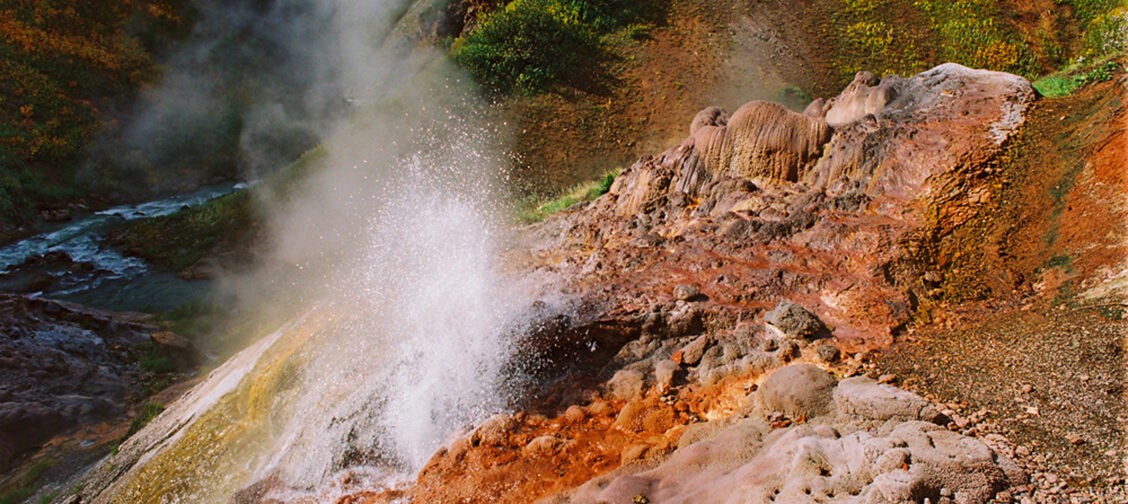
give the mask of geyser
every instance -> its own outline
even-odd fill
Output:
[[[507,275],[502,260],[506,240],[503,148],[506,137],[486,120],[475,94],[441,53],[407,47],[389,38],[391,3],[369,6],[324,2],[333,19],[336,53],[326,60],[341,64],[332,72],[316,71],[335,80],[320,91],[346,89],[351,108],[347,118],[325,129],[317,164],[297,186],[272,193],[268,182],[258,191],[272,221],[272,252],[258,273],[231,281],[250,303],[282,303],[264,292],[278,293],[291,308],[280,332],[219,368],[182,401],[204,396],[215,402],[202,409],[177,402],[106,462],[121,476],[87,483],[85,494],[94,502],[225,501],[236,495],[330,498],[343,480],[379,485],[413,477],[435,450],[453,435],[504,409],[512,397],[513,348],[507,334],[518,334],[539,282]],[[207,389],[222,385],[229,391],[217,400]]]
[[[257,469],[256,479],[275,477],[299,488],[325,482],[330,472],[356,466],[374,466],[408,475],[419,469],[449,436],[503,409],[510,396],[501,384],[512,378],[502,374],[513,351],[507,336],[521,327],[533,284],[505,276],[500,259],[506,234],[494,185],[500,166],[480,139],[484,136],[448,123],[446,128],[380,128],[378,148],[337,150],[373,132],[352,129],[330,143],[332,168],[321,174],[293,212],[283,210],[284,263],[310,265],[300,289],[321,284],[316,309],[334,318],[301,353],[300,383],[276,401],[275,417],[290,412],[277,431],[276,444],[267,448],[271,461]],[[343,218],[334,201],[351,210]],[[332,257],[333,268],[324,268]]]

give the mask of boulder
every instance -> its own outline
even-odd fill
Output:
[[[660,393],[666,393],[673,387],[675,379],[679,370],[679,366],[674,360],[660,360],[655,365],[655,382]]]
[[[680,284],[674,287],[673,292],[675,299],[683,301],[688,301],[695,300],[700,294],[700,290],[695,285],[689,284]]]
[[[768,325],[785,337],[806,340],[813,340],[829,335],[829,331],[818,317],[803,307],[794,303],[785,301],[778,304],[776,308],[766,314],[765,319]]]
[[[779,411],[791,418],[814,418],[828,413],[832,404],[832,394],[837,383],[834,377],[822,369],[810,364],[794,364],[779,369],[766,378],[758,390],[761,405],[765,412]]]
[[[946,417],[920,396],[891,385],[879,383],[871,378],[862,376],[846,379],[839,383],[833,394],[834,404],[840,413],[868,421],[879,422],[894,421],[922,421],[941,424],[946,422]]]
[[[620,370],[614,374],[607,384],[608,391],[615,398],[626,401],[632,400],[641,397],[645,381],[645,377],[641,372],[632,370]]]
[[[693,366],[699,364],[709,344],[710,340],[709,336],[706,334],[698,337],[688,344],[683,347],[674,354],[680,357],[681,364],[688,366]]]
[[[166,331],[150,333],[150,340],[154,343],[161,354],[171,359],[178,369],[189,369],[198,364],[201,360],[201,356],[192,343],[188,340],[172,332]]]

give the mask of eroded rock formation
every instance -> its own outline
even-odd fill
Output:
[[[863,377],[846,379],[836,385],[834,378],[817,367],[802,364],[785,367],[773,373],[749,399],[757,403],[748,416],[718,420],[721,425],[697,424],[696,429],[707,434],[700,436],[683,435],[680,446],[655,468],[637,464],[585,484],[560,502],[608,503],[637,502],[639,496],[654,503],[799,502],[941,502],[944,496],[956,502],[990,502],[999,491],[1026,482],[1027,477],[1014,461],[997,454],[983,442],[950,431],[937,423],[947,421],[918,396]],[[805,420],[803,424],[784,427],[774,426],[768,418],[777,410]]]
[[[752,502],[889,502],[951,499],[957,502],[985,502],[1026,478],[1014,463],[980,441],[949,430],[940,408],[909,392],[861,376],[868,349],[884,347],[912,315],[926,284],[919,252],[935,229],[952,226],[974,214],[991,189],[985,181],[1008,138],[1019,129],[1036,93],[1022,77],[947,64],[909,78],[860,75],[839,97],[814,103],[801,115],[761,101],[747,104],[731,116],[715,106],[702,111],[691,121],[690,138],[660,155],[644,158],[623,173],[604,198],[530,229],[533,252],[527,265],[559,274],[588,311],[573,326],[611,319],[637,328],[634,340],[612,342],[620,352],[556,382],[529,415],[517,414],[490,443],[457,442],[432,460],[408,495],[425,502],[525,502],[545,497],[547,502]],[[796,361],[819,364],[786,367],[772,375],[772,370]],[[360,501],[381,502],[377,493],[357,497]],[[516,460],[502,455],[514,449],[526,455]]]

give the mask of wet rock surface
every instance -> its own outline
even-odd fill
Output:
[[[137,345],[149,340],[150,333],[156,330],[145,315],[103,312],[73,304],[12,295],[0,295],[0,470],[7,470],[10,465],[54,436],[74,431],[81,426],[119,417],[141,389],[142,371],[137,364],[138,354]]]

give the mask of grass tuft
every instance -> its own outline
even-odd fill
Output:
[[[136,416],[131,423],[128,436],[133,434],[139,431],[164,411],[164,406],[160,404],[151,402],[147,402],[141,407]]]
[[[165,374],[174,372],[177,369],[174,361],[160,351],[154,343],[147,341],[136,345],[136,349],[142,353],[138,359],[139,366],[143,369],[158,374]]]
[[[547,200],[533,199],[523,205],[516,218],[523,223],[531,223],[538,222],[553,214],[583,202],[589,202],[608,192],[615,179],[622,170],[616,169],[597,179],[578,184],[565,192]]]
[[[1096,65],[1084,68],[1068,67],[1060,72],[1036,80],[1033,85],[1038,92],[1044,96],[1052,98],[1067,96],[1090,84],[1111,80],[1119,69],[1118,63],[1114,61],[1107,61]]]

